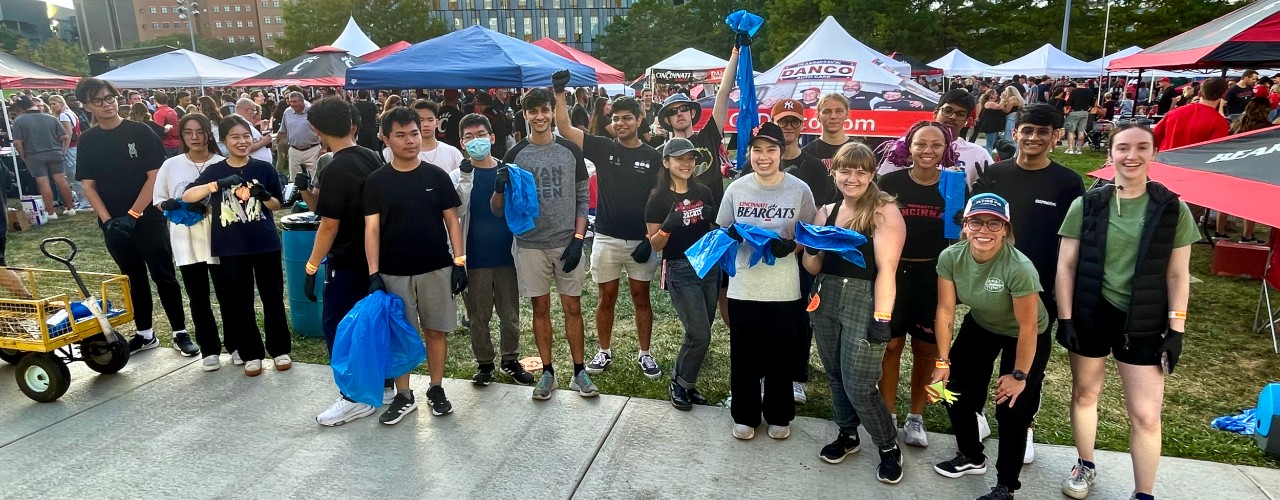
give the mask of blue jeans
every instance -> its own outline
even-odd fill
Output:
[[[1006,114],[1005,128],[1004,131],[1004,138],[1013,141],[1015,125],[1018,113],[1016,112]]]
[[[996,145],[1000,138],[1001,132],[988,132],[984,133],[986,144],[986,148],[989,153],[995,153],[995,149]]]
[[[664,260],[666,268],[665,287],[670,296],[673,307],[685,331],[684,341],[679,350],[672,373],[673,381],[687,389],[694,388],[709,347],[711,336],[711,326],[716,313],[719,288],[719,272],[709,272],[705,278],[699,278],[687,259],[683,259]]]

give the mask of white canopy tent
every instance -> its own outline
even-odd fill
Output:
[[[1001,64],[993,66],[982,72],[982,76],[993,77],[1011,77],[1017,75],[1038,76],[1095,77],[1100,74],[1100,68],[1090,63],[1079,60],[1063,52],[1049,44],[1045,44],[1035,51],[1014,60]]]
[[[863,44],[852,36],[832,17],[828,16],[818,28],[792,52],[773,67],[757,76],[755,80],[757,87],[770,86],[767,92],[757,91],[763,104],[773,98],[789,98],[802,99],[804,93],[818,87],[821,93],[846,92],[846,82],[858,82],[862,91],[877,92],[893,89],[907,89],[916,95],[936,101],[937,96],[910,80],[911,70],[909,64],[897,61]]]
[[[256,74],[279,65],[280,64],[256,53],[249,53],[224,59],[221,61],[253,71]]]
[[[99,75],[98,78],[109,81],[118,87],[146,88],[227,86],[256,74],[257,72],[218,60],[201,54],[183,49],[179,49],[140,60]]]
[[[958,49],[953,49],[952,51],[941,57],[929,63],[928,66],[942,70],[944,76],[967,76],[978,75],[990,68],[990,65],[977,60],[969,56]]]
[[[371,40],[358,25],[355,21],[353,17],[349,17],[348,22],[342,33],[329,45],[346,51],[351,54],[365,54],[373,52],[381,48]]]
[[[651,66],[647,71],[651,72],[657,70],[688,71],[715,69],[722,69],[729,63],[725,60],[693,48],[687,48]]]

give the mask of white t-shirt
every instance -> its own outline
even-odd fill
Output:
[[[971,186],[977,178],[977,165],[995,163],[988,151],[981,146],[961,138],[957,138],[952,141],[958,153],[958,159],[955,170],[962,170],[966,172],[966,183]],[[911,167],[900,167],[891,164],[885,159],[880,165],[878,172],[880,176],[896,171]]]
[[[437,166],[441,168],[447,173],[451,173],[459,168],[460,164],[464,158],[459,149],[442,142],[437,142],[436,148],[430,151],[420,150],[418,157],[421,160]],[[382,156],[386,162],[390,162],[392,157],[391,151],[389,147],[385,147],[382,151]]]
[[[158,205],[168,199],[180,199],[190,183],[196,180],[205,167],[221,161],[225,157],[215,154],[207,161],[199,164],[190,161],[185,153],[166,160],[159,169],[153,191],[153,205]],[[173,258],[176,265],[181,266],[199,263],[219,264],[218,258],[211,256],[210,235],[210,218],[208,215],[193,227],[169,223],[169,229]]]
[[[60,113],[58,118],[60,122],[65,122],[69,123],[73,131],[76,127],[79,121],[74,112],[69,110],[65,110],[61,113]]]
[[[776,232],[783,238],[794,238],[796,221],[812,221],[816,211],[816,206],[808,185],[792,174],[784,174],[783,181],[771,186],[763,186],[756,179],[756,174],[752,173],[733,181],[725,190],[717,217],[717,226],[727,227],[735,223],[743,223]],[[776,259],[772,266],[761,262],[749,267],[750,246],[741,244],[736,259],[736,274],[730,278],[727,293],[729,298],[764,302],[794,301],[800,298],[798,260],[791,256]]]

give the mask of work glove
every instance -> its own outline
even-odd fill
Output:
[[[562,69],[553,73],[552,78],[552,84],[556,94],[558,95],[563,94],[570,79],[570,72],[566,69]]]
[[[203,203],[185,203],[185,209],[191,212],[203,215],[208,213],[208,207]]]
[[[377,291],[386,291],[386,287],[380,273],[374,272],[369,277],[369,282],[368,293],[372,294]]]
[[[891,338],[891,333],[890,322],[886,321],[880,321],[873,319],[869,327],[867,334],[867,339],[869,343],[876,344],[880,344],[887,343]]]
[[[1059,344],[1071,352],[1079,353],[1080,349],[1080,344],[1078,335],[1074,328],[1073,323],[1071,319],[1059,319],[1057,326],[1056,339]]]
[[[182,202],[176,199],[171,198],[161,202],[160,207],[161,209],[166,211],[173,210],[177,210],[182,208]]]
[[[564,263],[562,271],[566,273],[572,272],[579,266],[583,251],[583,239],[579,238],[575,235],[562,254],[559,260]]]
[[[461,173],[468,174],[472,173],[475,168],[470,159],[465,159],[459,164],[459,169]]]
[[[296,174],[293,182],[297,190],[308,190],[311,186],[311,176],[304,170]]]
[[[806,246],[804,249],[805,253],[812,256],[816,256],[820,254],[822,250],[810,246]]]
[[[662,224],[660,230],[667,233],[670,233],[679,228],[685,227],[686,224],[682,209],[674,208],[668,215]]]
[[[743,241],[743,237],[737,231],[735,226],[732,225],[727,228],[727,235],[732,239],[737,242],[741,243]]]
[[[647,238],[642,240],[630,254],[633,259],[636,263],[647,263],[652,256],[652,246]]]
[[[796,242],[791,239],[779,238],[770,240],[770,250],[774,257],[781,258],[794,253],[797,247]]]
[[[304,294],[309,301],[313,302],[317,302],[317,298],[314,292],[316,281],[316,273],[306,273],[303,288]]]
[[[461,293],[468,287],[468,277],[465,266],[454,265],[452,269],[451,278],[451,294],[456,295]]]
[[[1164,335],[1159,351],[1161,356],[1162,367],[1166,375],[1172,375],[1180,357],[1183,347],[1183,339],[1184,333],[1169,328]]]
[[[244,182],[243,178],[238,175],[234,174],[218,180],[217,185],[219,190],[225,190],[231,187],[240,185]]]
[[[496,174],[494,188],[495,193],[505,194],[505,188],[510,180],[510,174],[508,165],[499,168]]]
[[[136,226],[137,219],[130,215],[125,215],[109,219],[103,227],[106,232],[112,236],[124,238],[131,237],[133,231]]]
[[[746,47],[752,45],[752,40],[751,36],[746,33],[738,33],[736,36],[736,45],[740,47]]]
[[[261,184],[255,183],[250,186],[250,195],[262,202],[266,202],[270,200],[272,196],[271,193]]]

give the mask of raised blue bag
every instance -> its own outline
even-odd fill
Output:
[[[331,366],[336,384],[343,395],[355,401],[376,407],[381,405],[384,381],[409,372],[425,359],[425,349],[418,334],[404,317],[404,306],[401,299],[383,291],[376,291],[358,302],[338,325],[331,357]]]
[[[735,223],[733,227],[737,230],[743,241],[751,250],[748,262],[748,267],[753,267],[763,260],[766,265],[773,265],[776,259],[772,253],[770,246],[770,240],[780,239],[780,235],[772,230],[765,229],[743,223]]]
[[[704,278],[712,269],[719,267],[730,276],[736,275],[736,264],[735,260],[739,244],[727,234],[726,229],[711,230],[685,250],[685,254],[690,264],[700,278]]]
[[[855,230],[832,226],[819,226],[797,222],[795,241],[806,247],[835,253],[846,260],[862,268],[866,268],[865,256],[856,248],[868,242],[866,237]]]

